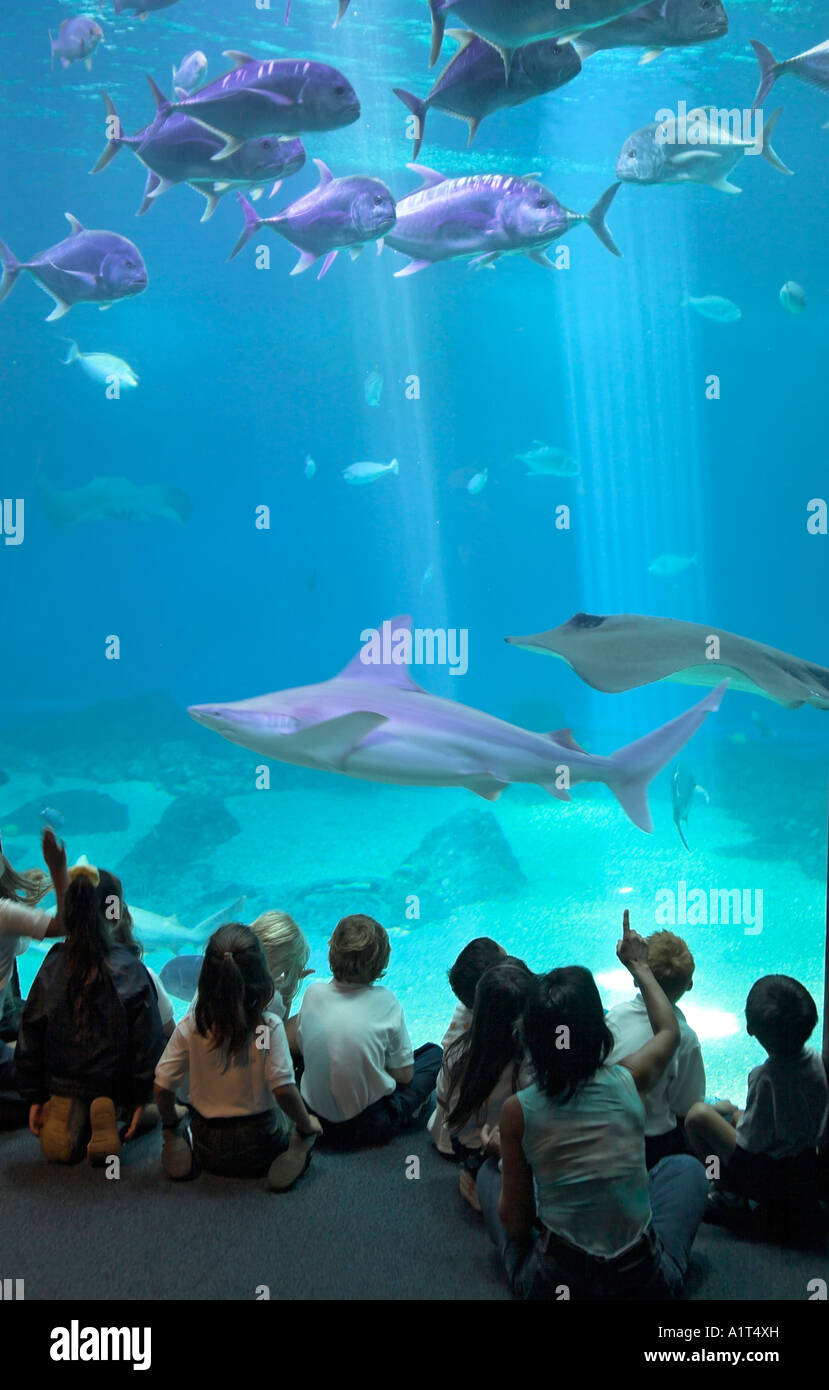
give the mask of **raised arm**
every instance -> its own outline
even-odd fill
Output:
[[[631,1071],[640,1096],[650,1090],[660,1078],[679,1044],[680,1034],[675,1011],[653,974],[648,963],[648,943],[640,934],[630,929],[628,909],[623,914],[623,937],[617,944],[617,956],[630,972],[639,988],[645,1003],[654,1036],[636,1052],[621,1060],[619,1064]]]
[[[57,840],[54,832],[49,826],[42,831],[42,854],[51,877],[56,899],[56,913],[47,935],[52,936],[64,936],[63,914],[64,901],[69,882],[65,844]]]

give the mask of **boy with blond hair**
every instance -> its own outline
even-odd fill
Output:
[[[658,1084],[644,1097],[646,1116],[645,1135],[646,1163],[648,1170],[669,1154],[691,1152],[682,1120],[691,1106],[705,1099],[705,1073],[699,1039],[678,1007],[678,1000],[692,988],[695,965],[693,956],[682,938],[669,931],[659,931],[648,937],[648,962],[657,981],[672,1005],[679,1025],[680,1043]],[[607,1065],[618,1063],[639,1050],[653,1034],[643,997],[638,993],[635,998],[612,1008],[605,1017],[615,1039],[614,1048],[607,1060]]]
[[[375,919],[359,913],[340,920],[328,944],[332,980],[309,985],[302,1000],[296,1040],[305,1062],[300,1091],[307,1107],[323,1122],[323,1144],[334,1147],[359,1147],[383,1144],[405,1131],[428,1106],[442,1059],[442,1050],[434,1044],[426,1044],[413,1053],[401,1006],[394,993],[378,983],[388,964],[391,949],[387,933]]]

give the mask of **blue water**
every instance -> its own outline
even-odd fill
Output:
[[[686,854],[671,823],[669,769],[654,783],[655,837],[638,832],[604,788],[563,807],[537,788],[513,788],[492,808],[462,790],[391,788],[273,765],[271,792],[255,791],[258,759],[188,721],[186,705],[246,697],[328,678],[358,650],[362,630],[405,611],[421,626],[468,630],[469,673],[416,672],[428,689],[541,731],[570,725],[591,750],[606,753],[689,707],[699,692],[661,684],[615,696],[594,692],[561,663],[504,646],[503,636],[555,627],[576,612],[635,612],[712,623],[824,664],[829,658],[825,601],[829,538],[806,533],[807,502],[825,495],[826,94],[784,77],[768,103],[785,107],[774,143],[794,178],[750,157],[735,172],[741,198],[700,187],[621,188],[608,219],[624,259],[613,259],[585,227],[570,232],[571,269],[546,272],[522,257],[503,258],[493,274],[451,262],[398,281],[399,255],[340,257],[324,279],[290,275],[295,249],[271,237],[271,270],[258,270],[253,248],[226,263],[243,223],[232,194],[203,226],[201,198],[177,187],[137,220],[145,173],[128,149],[94,179],[88,173],[104,146],[104,90],[131,132],[152,118],[146,71],[168,89],[171,66],[196,46],[207,52],[210,79],[226,69],[222,49],[321,59],[342,68],[362,99],[360,124],[305,139],[309,165],[258,211],[268,216],[315,185],[314,156],[337,174],[375,174],[400,197],[415,187],[404,109],[390,88],[430,89],[426,0],[354,0],[342,27],[331,30],[335,0],[295,0],[289,28],[282,10],[187,0],[142,22],[105,8],[92,69],[49,70],[48,30],[84,6],[39,0],[1,17],[2,237],[22,260],[65,236],[64,212],[135,239],[150,271],[148,292],[103,314],[85,304],[47,325],[50,300],[24,275],[2,309],[3,498],[25,498],[25,543],[0,547],[3,629],[0,824],[17,863],[35,860],[36,835],[8,829],[17,806],[94,785],[129,807],[129,830],[105,833],[65,821],[69,851],[119,869],[179,795],[215,796],[240,830],[208,849],[170,840],[126,897],[192,925],[246,890],[252,907],[301,904],[308,884],[343,882],[330,922],[352,908],[357,883],[389,876],[429,830],[465,810],[495,816],[525,876],[511,897],[492,899],[483,860],[479,900],[410,922],[397,907],[389,982],[403,998],[413,1033],[438,1036],[452,1006],[445,971],[468,937],[487,932],[540,969],[578,959],[597,971],[609,1003],[625,995],[613,949],[624,904],[643,931],[653,930],[656,894],[679,885],[764,892],[763,932],[748,935],[742,925],[680,927],[694,952],[712,1094],[736,1093],[761,1053],[741,1032],[744,997],[756,976],[781,969],[822,997],[829,716],[732,692],[683,755],[710,796],[693,807]],[[639,66],[635,49],[596,54],[563,90],[485,120],[470,150],[463,123],[432,110],[420,161],[447,174],[537,172],[566,206],[586,212],[611,183],[625,137],[679,101],[749,108],[757,83],[750,37],[788,58],[826,37],[819,4],[730,4],[728,37]],[[38,497],[36,471],[64,490],[104,475],[178,486],[193,500],[190,520],[50,525]],[[115,402],[64,358],[67,339],[126,358],[141,380]],[[569,451],[581,464],[578,478],[527,478],[513,457],[538,439]],[[743,309],[739,324],[710,323],[681,305],[683,293],[725,296]],[[401,470],[368,487],[348,487],[340,473],[354,461],[396,459]],[[699,558],[673,581],[654,577],[647,566],[664,552]],[[782,310],[777,291],[789,279],[805,286],[809,308],[797,318]],[[363,384],[372,371],[384,377],[379,406],[368,405]],[[324,927],[314,924],[312,965],[325,970]],[[571,530],[555,529],[555,508],[572,507]],[[720,376],[721,400],[706,401],[705,381]],[[270,507],[271,530],[256,529],[255,508]],[[106,637],[120,637],[120,660],[105,659]],[[486,487],[473,497],[465,484],[486,469]]]

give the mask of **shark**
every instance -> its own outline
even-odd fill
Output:
[[[147,952],[167,951],[174,956],[202,951],[210,936],[223,924],[240,920],[246,903],[246,897],[242,896],[225,909],[212,914],[192,928],[185,927],[175,914],[169,916],[129,905],[135,937]],[[33,950],[45,955],[55,943],[52,939],[43,942],[31,941]],[[76,864],[89,864],[87,857],[82,855]]]
[[[584,782],[602,782],[610,788],[635,826],[648,833],[654,830],[646,794],[650,781],[672,760],[721,701],[727,680],[674,720],[608,756],[593,755],[579,745],[568,728],[549,733],[532,732],[480,710],[428,693],[409,674],[412,646],[411,619],[407,616],[385,621],[380,642],[378,630],[368,628],[360,635],[364,645],[341,672],[327,681],[232,702],[192,705],[187,711],[195,721],[233,743],[280,762],[376,782],[412,786],[464,787],[492,803],[513,783],[538,784],[559,800],[570,800],[570,786]]]

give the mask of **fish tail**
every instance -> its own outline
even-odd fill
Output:
[[[108,134],[107,143],[102,153],[90,172],[94,174],[100,172],[108,165],[118,152],[122,144],[120,119],[113,102],[105,91],[103,95],[107,118],[107,128],[118,133]]]
[[[673,720],[614,753],[609,760],[610,768],[602,778],[617,798],[633,823],[647,833],[652,832],[653,826],[647,796],[648,786],[655,776],[672,761],[704,721],[709,713],[718,709],[728,684],[725,680],[694,706]]]
[[[690,846],[689,846],[682,828],[682,824],[680,820],[676,818],[675,822],[681,841],[686,851],[690,852]]]
[[[345,16],[351,0],[338,0],[338,12],[337,17],[332,27],[337,28],[342,22]]]
[[[430,59],[429,66],[433,68],[440,55],[444,38],[446,23],[446,16],[443,12],[443,0],[429,0],[432,23]]]
[[[782,107],[776,110],[767,122],[763,122],[763,140],[762,153],[764,157],[774,168],[787,175],[792,175],[793,171],[783,162],[772,147],[771,140],[782,113]]]
[[[263,223],[252,204],[241,192],[237,192],[237,199],[244,215],[244,227],[228,259],[232,260],[242,249]]]
[[[20,272],[24,267],[19,263],[11,250],[6,243],[0,240],[0,261],[3,273],[0,282],[0,304],[9,295]]]
[[[760,67],[760,83],[751,109],[757,108],[769,93],[780,75],[784,65],[778,63],[776,59],[769,49],[759,41],[750,40]]]
[[[587,221],[598,238],[611,253],[618,257],[622,255],[615,242],[606,223],[606,215],[621,185],[617,182],[606,191],[587,215]]]
[[[393,88],[394,93],[404,104],[416,119],[417,123],[417,132],[413,146],[413,159],[418,158],[425,136],[425,122],[429,104],[403,88]]]
[[[65,340],[69,343],[69,347],[66,358],[64,360],[64,365],[68,365],[80,359],[80,355],[77,343],[73,340]]]
[[[391,471],[395,474],[399,474],[399,460],[395,457],[391,462],[389,466]]]

